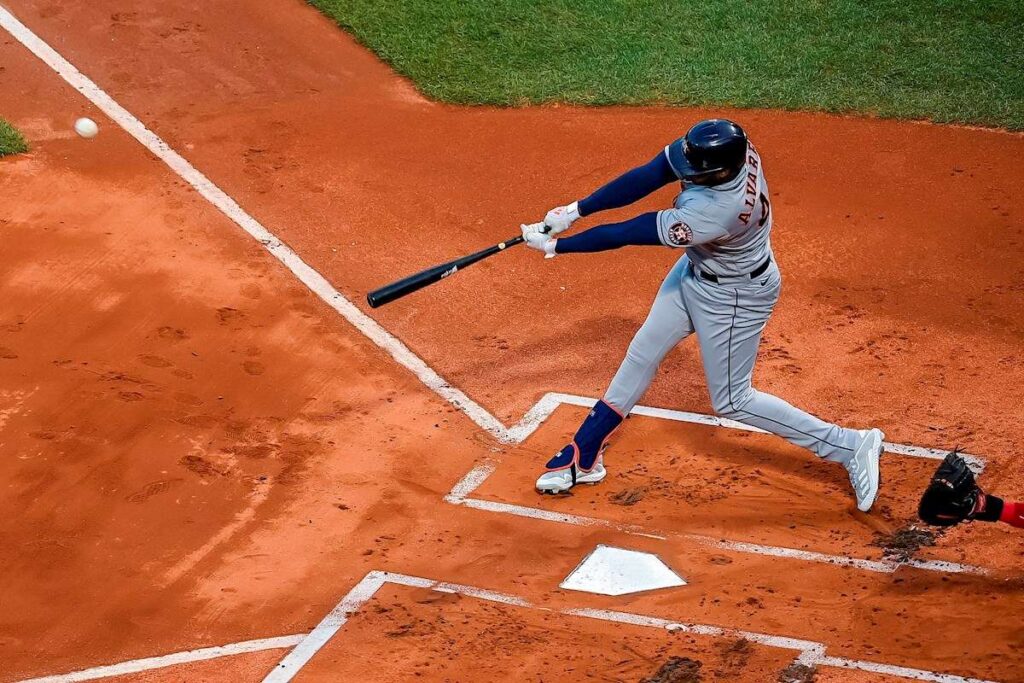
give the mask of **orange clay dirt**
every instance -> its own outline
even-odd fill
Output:
[[[550,612],[386,584],[301,672],[296,680],[689,680],[684,658],[700,663],[700,680],[773,682],[795,657],[786,650],[560,614],[560,609],[590,607],[824,642],[828,655],[1003,681],[1024,681],[1023,535],[979,524],[950,531],[915,556],[985,566],[985,576],[906,568],[884,573],[713,546],[719,538],[879,561],[875,538],[908,525],[934,462],[887,454],[881,496],[871,515],[856,513],[843,471],[771,437],[645,417],[631,418],[612,444],[607,482],[564,498],[540,498],[531,489],[538,467],[571,434],[585,410],[563,405],[523,445],[503,446],[341,318],[241,230],[5,32],[0,47],[2,114],[25,132],[33,152],[1,161],[0,466],[0,681],[14,681],[226,643],[306,633],[371,569],[479,587],[523,598]],[[294,249],[359,307],[368,288],[496,241],[653,153],[708,111],[646,108],[456,108],[429,102],[318,13],[296,0],[60,3],[6,0],[11,11]],[[805,114],[727,111],[745,124],[765,158],[777,213],[774,243],[787,286],[765,336],[755,382],[822,416],[859,427],[880,426],[891,441],[943,448],[959,444],[989,462],[982,483],[1011,497],[1024,497],[1019,389],[1024,383],[1024,193],[1021,189],[1024,138],[1002,132]],[[372,314],[444,378],[511,425],[548,391],[599,397],[676,252],[632,248],[618,253],[550,260],[517,249]],[[657,553],[690,582],[686,587],[615,598],[558,590],[558,584],[598,542]],[[614,525],[583,527],[448,504],[442,496],[485,457],[497,464],[474,498],[630,524],[662,539],[631,534]],[[705,413],[710,411],[695,343],[672,352],[643,404]],[[276,649],[134,674],[123,681],[259,681],[288,650]],[[863,683],[898,677],[823,667],[818,680]],[[97,119],[101,136],[86,142],[68,133],[77,115]],[[643,206],[667,203],[667,189]]]

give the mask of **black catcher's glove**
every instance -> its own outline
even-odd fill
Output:
[[[972,519],[975,512],[979,507],[979,500],[984,507],[985,495],[975,481],[974,475],[963,458],[955,450],[948,454],[938,467],[920,501],[918,513],[921,520],[928,524],[938,526],[953,526],[963,521]]]

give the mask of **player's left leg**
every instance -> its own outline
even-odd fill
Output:
[[[780,398],[754,389],[751,380],[761,335],[780,294],[782,282],[774,263],[762,279],[729,286],[707,282],[693,275],[685,279],[683,290],[699,341],[713,407],[719,415],[774,433],[831,461],[842,463],[848,470],[857,496],[859,508],[866,511],[874,503],[879,483],[878,459],[881,453],[883,434],[878,430],[856,430],[829,423],[793,406]]]
[[[646,320],[629,345],[627,352],[605,396],[594,407],[569,443],[546,464],[546,470],[537,480],[536,489],[544,493],[560,493],[568,490],[578,483],[597,483],[606,477],[602,454],[611,435],[649,386],[660,363],[668,351],[694,331],[682,298],[681,283],[683,274],[689,267],[688,259],[684,255],[667,275],[661,286]]]

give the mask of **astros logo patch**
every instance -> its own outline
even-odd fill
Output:
[[[692,241],[693,235],[692,229],[685,222],[679,221],[670,226],[668,232],[668,236],[671,243],[677,245],[683,245],[688,244]]]

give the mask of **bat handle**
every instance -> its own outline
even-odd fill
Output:
[[[502,250],[506,248],[520,244],[525,242],[525,238],[521,235],[520,235],[501,243],[497,246]],[[548,234],[551,230],[551,226],[545,225],[542,231],[544,234]]]
[[[519,244],[525,242],[525,239],[521,235],[513,238],[500,243],[497,245],[500,251],[508,248]]]

